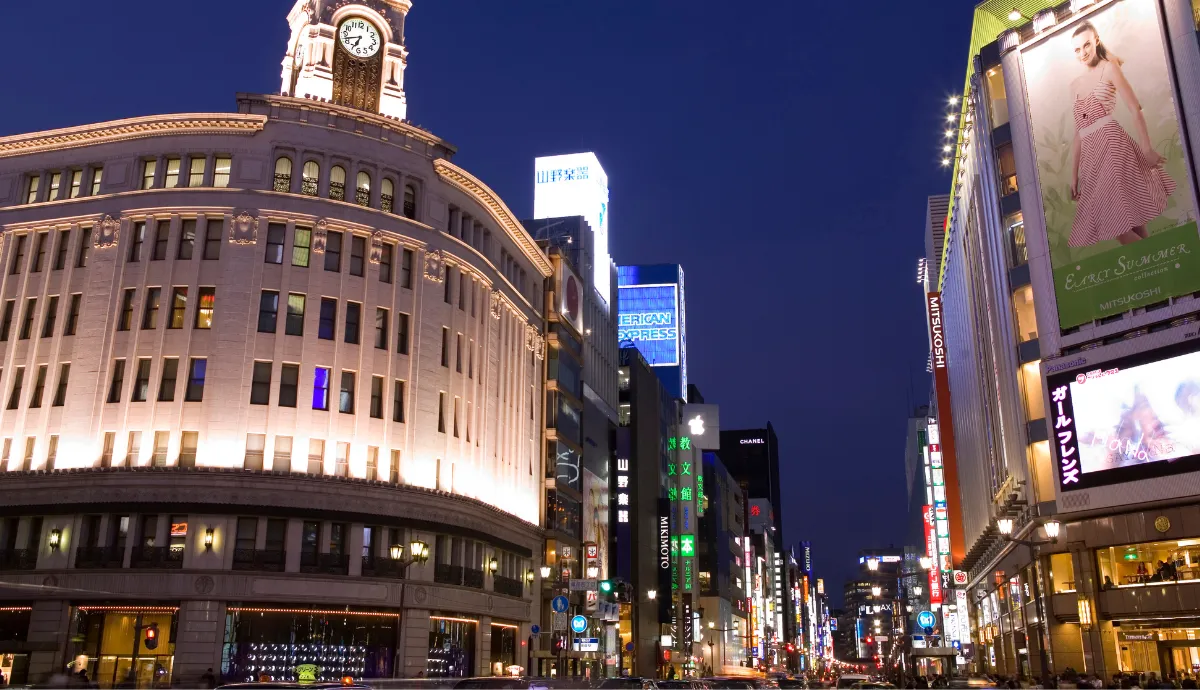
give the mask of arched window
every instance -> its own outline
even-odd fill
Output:
[[[343,167],[335,165],[331,168],[330,179],[329,198],[335,200],[345,200],[345,171]]]
[[[310,196],[316,196],[318,192],[318,186],[320,171],[320,167],[318,163],[310,160],[304,163],[302,171],[302,176],[301,193]]]
[[[274,180],[274,190],[280,192],[291,192],[291,183],[292,163],[291,159],[285,156],[280,156],[277,160],[275,165]]]
[[[355,202],[361,206],[369,206],[370,200],[370,192],[371,178],[368,172],[363,171],[359,171],[357,177],[355,195]]]
[[[404,217],[411,219],[415,219],[416,200],[416,189],[412,184],[407,184],[404,190],[403,213]]]
[[[394,184],[390,178],[384,178],[381,183],[381,207],[384,212],[393,213],[394,193]]]

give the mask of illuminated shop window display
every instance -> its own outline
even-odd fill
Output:
[[[25,605],[12,605],[2,604],[0,608],[0,644],[22,643],[26,641],[31,617],[32,607]],[[17,685],[27,682],[28,672],[28,654],[22,653],[0,653],[0,673],[8,684]]]
[[[394,612],[362,610],[328,610],[238,607],[227,608],[224,643],[222,651],[222,677],[228,681],[253,682],[265,677],[273,681],[335,681],[347,676],[358,678],[392,677],[400,614]]]
[[[173,606],[115,606],[97,605],[73,607],[70,630],[73,634],[70,658],[74,664],[73,668],[86,668],[89,677],[102,688],[123,687],[156,687],[166,687],[171,684],[176,638],[177,608]],[[147,647],[146,628],[157,626],[158,638],[154,650]]]
[[[430,616],[429,646],[426,676],[431,678],[466,677],[474,675],[475,659],[475,637],[477,632],[478,622],[470,619],[440,616]]]
[[[1200,538],[1194,538],[1108,547],[1097,549],[1096,556],[1102,585],[1104,589],[1179,583],[1200,584]]]
[[[517,641],[518,627],[514,625],[493,623],[491,627],[491,670],[493,675],[510,675],[509,668],[517,664]]]

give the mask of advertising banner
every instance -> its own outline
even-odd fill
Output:
[[[674,574],[670,522],[671,509],[670,502],[667,498],[658,498],[657,503],[657,556],[658,576],[657,580],[658,622],[663,623],[670,621],[672,616],[672,597]]]
[[[601,479],[586,468],[583,470],[584,508],[585,512],[583,524],[584,541],[589,545],[585,548],[594,550],[595,556],[585,552],[585,558],[589,561],[594,561],[602,577],[607,577],[608,571],[607,562],[608,558],[610,495],[608,482]],[[618,505],[617,510],[628,509],[629,497],[629,473],[627,469],[616,477],[618,491],[626,492],[625,506]]]
[[[578,334],[584,334],[583,309],[583,285],[579,278],[564,262],[557,262],[558,274],[557,278],[558,310],[560,317],[571,325]]]
[[[930,419],[926,429],[928,451],[931,457],[935,449],[940,455],[936,458],[930,457],[931,470],[942,469],[940,477],[933,477],[934,507],[945,505],[946,534],[940,534],[939,549],[947,556],[939,561],[939,567],[947,579],[954,563],[960,562],[965,556],[965,539],[961,517],[961,500],[959,491],[948,366],[948,354],[944,340],[943,301],[940,292],[929,292],[927,296],[927,314],[936,400],[937,417]]]
[[[1028,43],[1021,53],[1060,324],[1064,329],[1200,289],[1200,243],[1186,158],[1182,143],[1157,2],[1153,0],[1117,0],[1078,14],[1045,38]]]
[[[1047,416],[1053,420],[1051,443],[1058,457],[1060,490],[1069,491],[1200,469],[1200,342],[1190,341],[1121,358],[1100,365],[1053,374],[1047,378],[1051,401]]]
[[[588,152],[535,158],[534,218],[539,219],[581,215],[585,217],[594,234],[594,268],[593,285],[606,304],[610,298],[611,282],[611,259],[609,254],[608,227],[608,215],[609,193],[607,176],[594,153]]]
[[[618,342],[632,342],[650,366],[676,366],[680,364],[680,338],[678,300],[679,285],[673,284],[619,286]]]

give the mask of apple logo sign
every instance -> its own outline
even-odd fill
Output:
[[[699,436],[704,434],[705,429],[704,426],[704,421],[700,415],[698,415],[688,421],[691,434]]]

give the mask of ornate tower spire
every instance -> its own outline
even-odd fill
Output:
[[[402,82],[408,54],[404,44],[404,23],[411,4],[410,0],[297,0],[288,16],[291,33],[282,66],[281,94],[322,100],[405,120],[407,103]]]

